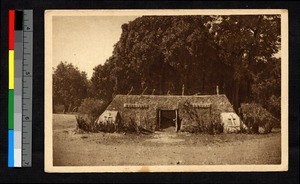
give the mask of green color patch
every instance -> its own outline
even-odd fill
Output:
[[[9,90],[8,103],[8,128],[9,130],[13,130],[14,128],[14,90]]]

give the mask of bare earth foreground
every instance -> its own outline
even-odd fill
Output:
[[[213,164],[217,165],[230,164],[280,164],[281,160],[281,137],[280,130],[276,130],[269,134],[254,135],[246,134],[229,134],[211,135],[165,132],[158,132],[148,135],[108,133],[75,133],[76,121],[74,115],[53,114],[53,160],[54,166],[96,166],[119,165],[191,165],[208,165]]]

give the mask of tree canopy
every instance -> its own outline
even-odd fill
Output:
[[[184,93],[188,95],[199,94],[215,94],[217,85],[220,92],[226,94],[236,110],[241,103],[252,102],[258,103],[271,112],[278,118],[280,114],[281,90],[281,59],[273,56],[280,51],[281,40],[280,31],[280,16],[274,15],[237,15],[233,16],[143,16],[127,24],[122,25],[122,33],[119,40],[115,45],[112,55],[104,64],[96,66],[91,81],[87,80],[86,74],[71,64],[61,62],[53,72],[53,99],[54,105],[60,104],[64,105],[66,111],[73,107],[79,106],[84,98],[90,97],[100,99],[108,103],[117,94],[142,94],[181,94],[184,84]]]
[[[78,68],[73,66],[72,64],[65,62],[61,62],[56,68],[53,73],[53,106],[59,104],[64,105],[65,110],[63,111],[67,112],[70,111],[72,107],[78,107],[81,103],[83,99],[87,97],[88,83],[87,77],[85,72],[80,72]]]
[[[236,109],[243,102],[248,102],[252,101],[260,103],[280,117],[280,58],[273,57],[280,49],[281,38],[280,33],[280,16],[274,15],[238,15],[234,16],[143,16],[127,24],[122,25],[122,33],[119,41],[115,44],[112,56],[102,65],[95,66],[91,82],[91,90],[94,97],[110,101],[115,94],[126,94],[130,91],[134,94],[140,94],[147,88],[144,94],[180,94],[184,84],[186,94],[215,94],[217,84],[221,93],[226,94]]]

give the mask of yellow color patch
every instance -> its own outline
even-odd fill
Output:
[[[8,78],[9,82],[8,80],[9,84],[9,89],[14,89],[14,50],[9,50],[9,67],[8,65],[9,69],[9,80]]]

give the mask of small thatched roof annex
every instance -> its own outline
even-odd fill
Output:
[[[114,110],[105,110],[99,117],[96,121],[98,124],[112,123],[115,124],[117,120],[118,121],[119,119],[117,118],[121,118],[119,116],[119,112]]]

